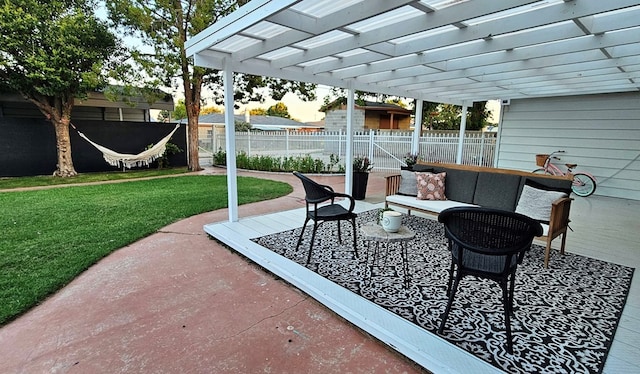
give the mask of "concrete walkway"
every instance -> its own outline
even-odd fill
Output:
[[[425,371],[351,325],[317,302],[211,239],[202,230],[203,225],[228,219],[228,211],[224,209],[195,216],[175,223],[142,240],[116,251],[82,274],[63,289],[21,317],[0,329],[0,373],[419,373]],[[290,174],[272,174],[244,172],[240,175],[286,181],[294,187],[294,193],[274,200],[240,206],[240,218],[304,206],[304,193],[298,180]],[[368,200],[381,201],[384,194],[383,179],[380,174],[371,174]],[[344,177],[324,176],[315,179],[340,191],[344,190]],[[206,169],[204,174],[225,174],[224,169]]]

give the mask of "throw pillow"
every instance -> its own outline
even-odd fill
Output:
[[[565,187],[561,187],[550,185],[546,185],[542,183],[536,181],[529,178],[528,177],[525,181],[525,185],[527,185],[537,189],[549,191],[558,191],[566,193],[568,197],[570,195],[572,191],[570,185],[569,183],[569,185]],[[551,180],[551,181],[546,183],[559,183],[555,180]]]
[[[416,173],[417,185],[417,198],[421,200],[447,200],[445,193],[445,184],[446,172],[436,173]]]
[[[552,205],[553,202],[559,198],[568,196],[566,193],[559,191],[552,191],[537,189],[528,185],[524,185],[515,212],[525,215],[544,223],[549,223]]]
[[[401,177],[399,189],[397,193],[401,195],[412,196],[417,196],[417,180],[416,175],[414,172],[407,170],[401,170]]]

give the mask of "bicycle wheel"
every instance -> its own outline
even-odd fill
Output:
[[[548,171],[543,168],[540,168],[535,170],[531,173],[538,174],[553,175],[552,173]]]
[[[594,193],[596,189],[596,181],[590,176],[586,174],[581,173],[577,173],[573,175],[573,180],[572,189],[575,194],[582,197],[587,197]]]

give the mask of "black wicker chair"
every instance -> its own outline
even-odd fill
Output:
[[[334,192],[333,188],[329,186],[319,184],[299,172],[292,173],[301,180],[305,190],[306,212],[306,216],[304,224],[297,243],[296,250],[299,248],[308,222],[313,220],[313,228],[306,265],[310,263],[314,241],[318,226],[322,223],[328,221],[337,221],[338,235],[338,239],[341,244],[342,241],[341,236],[340,221],[346,220],[351,222],[353,229],[353,246],[357,258],[358,256],[356,241],[356,227],[355,220],[357,215],[353,211],[355,207],[355,201],[353,197],[346,194]],[[350,201],[350,205],[348,209],[335,202],[335,198],[345,198]],[[329,200],[330,204],[319,205]]]
[[[522,260],[526,251],[530,249],[533,238],[542,234],[542,227],[538,222],[522,214],[494,209],[471,207],[457,207],[444,210],[439,215],[438,220],[444,224],[445,235],[448,239],[452,259],[447,289],[447,294],[449,298],[438,332],[442,334],[457,290],[461,279],[467,275],[471,275],[496,281],[501,286],[505,318],[507,345],[507,351],[512,354],[513,350],[510,321],[510,317],[513,313],[513,302],[515,275],[517,266]]]

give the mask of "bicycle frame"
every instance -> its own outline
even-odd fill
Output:
[[[559,152],[552,152],[547,158],[543,167],[542,168],[547,172],[553,175],[562,176],[573,175],[573,169],[567,168],[566,172],[562,170],[556,165],[551,162],[551,159],[555,157],[558,161],[560,159],[554,156],[554,154]],[[597,181],[596,177],[592,175],[592,174],[588,172],[580,171],[581,174],[587,175],[595,181]]]

